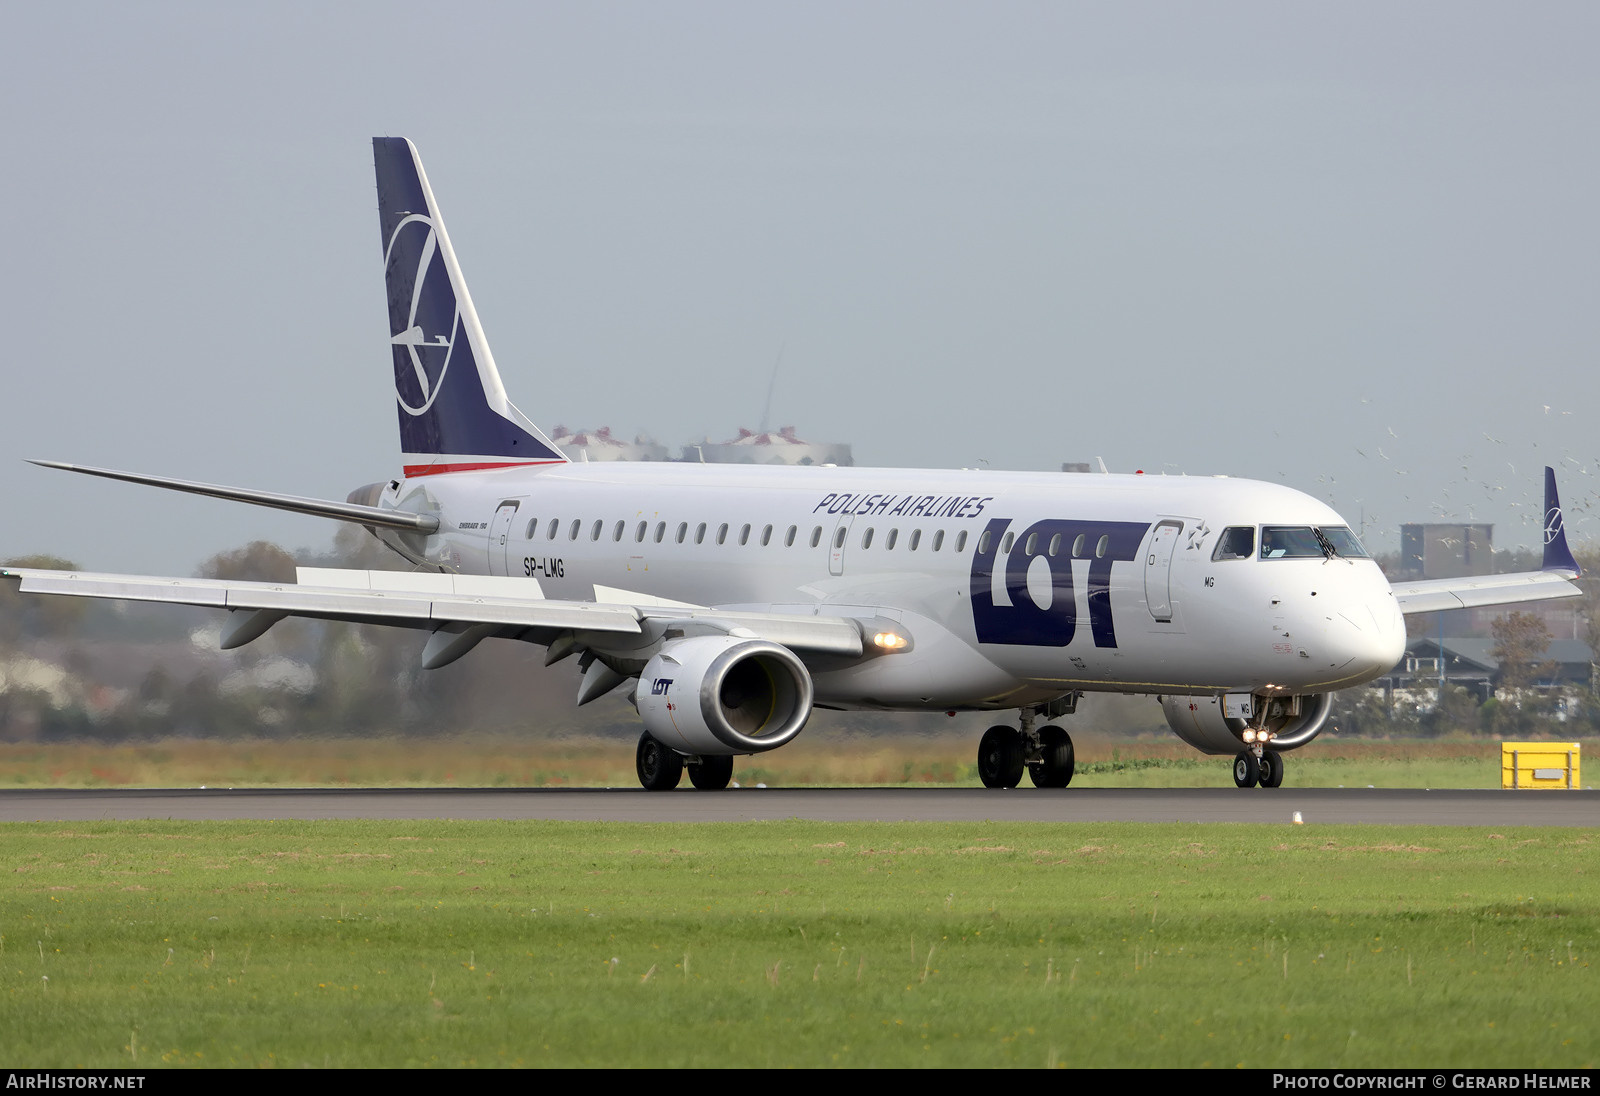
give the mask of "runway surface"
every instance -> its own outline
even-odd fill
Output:
[[[1297,811],[1306,824],[1402,824],[1593,827],[1600,824],[1600,791],[1405,790],[1401,789],[1012,789],[732,789],[711,793],[682,789],[662,794],[630,789],[542,789],[176,790],[0,790],[0,821],[131,819],[215,820],[232,819],[557,819],[591,821],[670,822],[752,821],[796,818],[827,821],[1223,822],[1289,824]]]

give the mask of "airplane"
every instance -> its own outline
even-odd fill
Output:
[[[625,686],[642,722],[635,769],[644,789],[677,788],[686,769],[694,788],[716,790],[732,782],[734,758],[780,748],[802,732],[813,708],[892,711],[1016,711],[1016,722],[989,727],[978,744],[977,773],[986,787],[1066,788],[1075,772],[1073,739],[1059,723],[1088,692],[1154,695],[1172,732],[1206,755],[1232,755],[1237,787],[1280,787],[1288,753],[1327,728],[1335,694],[1389,672],[1404,651],[1405,614],[1575,596],[1579,568],[1568,548],[1553,471],[1547,467],[1544,554],[1540,571],[1391,584],[1338,512],[1313,497],[1277,484],[1237,478],[964,470],[572,462],[509,400],[415,146],[405,138],[375,138],[374,149],[401,457],[392,477],[357,489],[341,502],[41,460],[44,466],[358,523],[414,567],[410,572],[300,567],[292,584],[3,569],[23,592],[208,606],[226,611],[221,647],[239,648],[290,615],[409,628],[422,633],[421,666],[443,667],[492,637],[545,646],[547,664],[577,656],[579,706]]]

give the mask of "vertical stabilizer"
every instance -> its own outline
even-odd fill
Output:
[[[374,152],[401,445],[406,476],[567,462],[559,449],[509,402],[415,147],[405,138],[374,138]]]

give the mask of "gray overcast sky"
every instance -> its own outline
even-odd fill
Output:
[[[261,536],[291,547],[327,545],[329,523],[31,468],[30,455],[335,498],[398,468],[369,138],[403,134],[418,143],[511,395],[536,423],[646,431],[670,445],[757,425],[773,360],[785,347],[773,418],[812,438],[853,442],[858,463],[1039,469],[1102,455],[1113,470],[1239,475],[1285,482],[1329,500],[1384,550],[1402,520],[1493,520],[1499,547],[1536,541],[1540,465],[1559,464],[1574,531],[1593,538],[1600,465],[1600,279],[1599,4],[953,3],[842,4],[10,4],[0,54],[7,248],[0,279],[5,325],[2,556],[48,550],[92,567],[185,574],[210,554]]]

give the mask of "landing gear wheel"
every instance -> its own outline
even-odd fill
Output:
[[[1260,766],[1259,786],[1266,788],[1276,788],[1281,786],[1284,775],[1284,762],[1281,754],[1276,751],[1266,750],[1262,756]]]
[[[700,762],[687,765],[690,781],[697,790],[721,790],[727,788],[731,780],[733,769],[733,756],[704,756]]]
[[[636,773],[641,784],[646,790],[657,791],[672,790],[679,784],[684,768],[682,756],[673,751],[646,732],[641,735],[636,752]]]
[[[1253,752],[1243,751],[1236,756],[1233,767],[1233,775],[1237,786],[1241,788],[1255,787],[1261,778],[1261,765]]]
[[[985,731],[980,742],[977,767],[981,782],[988,788],[1014,788],[1020,782],[1024,766],[1024,754],[1020,731],[1008,726],[994,726]]]
[[[1041,759],[1037,762],[1031,762],[1027,766],[1031,782],[1038,788],[1065,788],[1070,782],[1075,772],[1075,756],[1073,744],[1067,732],[1060,727],[1051,725],[1041,728],[1039,732]]]

